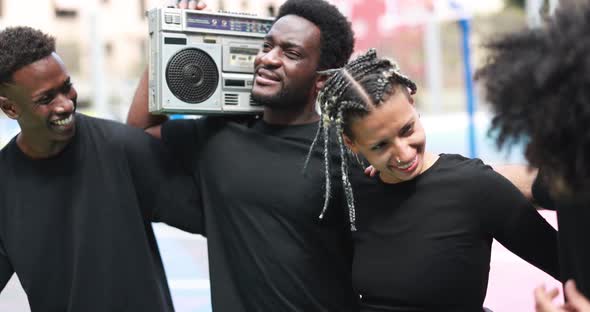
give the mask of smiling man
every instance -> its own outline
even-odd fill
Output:
[[[17,121],[21,130],[0,152],[0,290],[16,272],[27,295],[32,312],[53,311],[101,311],[174,311],[164,271],[150,221],[162,221],[192,232],[202,233],[201,216],[195,184],[175,167],[160,143],[143,132],[111,121],[101,120],[76,113],[77,94],[67,70],[55,50],[55,40],[37,30],[26,27],[13,27],[0,32],[0,108],[8,117]]]
[[[176,157],[186,165],[200,185],[206,219],[213,310],[226,312],[272,311],[358,311],[351,281],[351,250],[348,215],[338,196],[340,186],[336,184],[334,200],[322,219],[317,218],[322,212],[325,192],[322,188],[324,155],[320,149],[313,153],[307,174],[303,174],[304,161],[318,127],[319,116],[315,109],[315,98],[325,78],[316,71],[343,66],[352,53],[354,40],[350,24],[337,8],[323,0],[289,0],[284,3],[255,60],[255,73],[252,97],[265,107],[261,118],[250,116],[211,116],[195,120],[173,120],[162,123],[162,119],[148,114],[147,97],[147,78],[142,80],[128,117],[128,122],[162,138]]]
[[[7,84],[5,89],[14,101],[10,101],[6,98],[2,99],[2,107],[7,116],[18,121],[22,134],[17,137],[16,143],[24,153],[35,159],[51,157],[61,152],[73,136],[75,132],[75,114],[77,94],[73,86],[61,60],[57,54],[53,52],[50,55],[14,72],[12,79],[15,84]],[[24,105],[15,105],[20,102]],[[55,105],[51,105],[55,99]]]

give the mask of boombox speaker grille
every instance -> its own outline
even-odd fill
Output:
[[[168,63],[166,70],[166,80],[168,87],[174,96],[185,102],[195,104],[203,102],[209,98],[215,91],[219,82],[219,74],[214,60],[204,51],[196,48],[188,48],[179,51],[172,57]]]

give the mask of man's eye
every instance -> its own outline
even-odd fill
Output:
[[[70,93],[71,90],[73,86],[73,83],[69,82],[65,83],[62,89],[62,93],[64,94],[66,94]]]
[[[293,52],[286,52],[285,54],[288,58],[293,59],[298,59],[299,57],[299,55],[297,53]]]
[[[43,98],[36,100],[34,103],[38,105],[47,105],[51,103],[53,99],[54,98],[47,97],[43,97]]]

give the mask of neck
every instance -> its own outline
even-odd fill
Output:
[[[437,161],[439,157],[438,155],[427,152],[425,152],[424,155],[424,163],[421,172],[422,173],[430,168]]]
[[[21,132],[17,137],[16,141],[17,145],[22,152],[27,156],[33,159],[44,159],[52,157],[58,154],[63,151],[69,142],[69,141],[62,142],[42,140],[43,139],[34,139],[26,135]]]
[[[285,109],[281,109],[266,107],[265,108],[263,116],[263,120],[268,124],[285,125],[290,125],[307,124],[315,122],[319,120],[319,115],[316,111],[314,105],[307,105],[303,110],[297,111]]]

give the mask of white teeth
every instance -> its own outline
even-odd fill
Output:
[[[73,115],[69,115],[67,118],[59,120],[54,121],[53,123],[59,126],[65,126],[69,125],[72,121],[73,119]]]
[[[401,165],[395,166],[398,168],[403,170],[407,169],[413,165],[417,159],[417,155],[413,160],[408,163],[404,164],[405,165]]]
[[[397,167],[401,169],[405,169],[409,168],[410,164],[408,164],[406,165]]]

